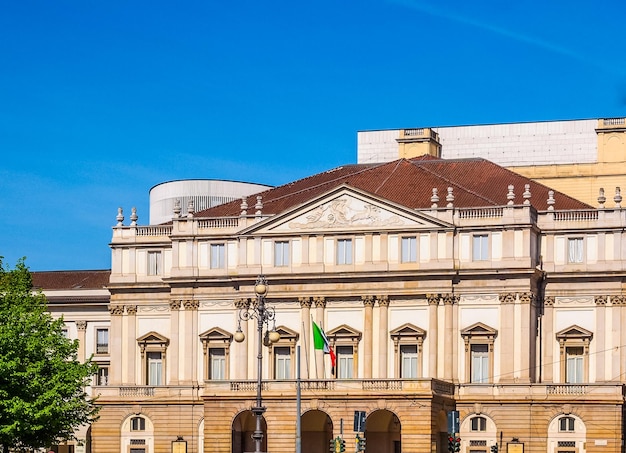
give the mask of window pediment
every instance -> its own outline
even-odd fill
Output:
[[[275,329],[280,335],[280,340],[290,341],[295,343],[296,342],[297,342],[299,337],[299,333],[295,331],[284,326],[279,326]]]
[[[497,330],[482,323],[478,322],[466,328],[461,331],[461,335],[464,339],[473,338],[478,338],[493,339],[497,336],[498,332]]]
[[[416,339],[418,338],[423,339],[426,335],[426,331],[410,323],[407,323],[399,327],[390,331],[390,335],[394,340],[407,339]]]
[[[343,324],[325,333],[327,336],[332,338],[337,341],[338,340],[348,339],[353,340],[360,340],[362,335],[361,332],[347,325]]]
[[[569,327],[556,333],[556,338],[559,340],[588,340],[590,341],[593,337],[593,333],[588,330],[581,327],[577,325],[573,325]]]
[[[210,329],[199,335],[200,339],[204,342],[217,343],[229,343],[233,340],[233,335],[225,330],[218,327],[215,327]]]
[[[169,346],[169,339],[166,337],[156,332],[152,331],[138,338],[137,342],[143,345],[150,345]]]

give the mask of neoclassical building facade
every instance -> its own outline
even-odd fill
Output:
[[[171,452],[175,441],[185,444],[188,453],[241,453],[253,450],[258,372],[258,323],[240,316],[259,306],[254,284],[261,275],[267,279],[268,291],[264,299],[275,315],[267,328],[281,334],[277,342],[262,341],[263,452],[326,452],[332,437],[346,438],[347,451],[354,451],[354,411],[365,411],[366,451],[382,453],[441,453],[447,451],[447,413],[459,410],[462,453],[488,453],[492,446],[528,453],[623,452],[626,300],[623,287],[626,274],[626,212],[621,206],[621,194],[601,197],[593,207],[483,159],[447,160],[426,156],[377,164],[347,165],[200,212],[176,210],[166,224],[140,226],[134,216],[128,224],[120,211],[113,231],[108,310],[106,370],[92,388],[102,406],[99,420],[89,428],[88,443],[91,452],[152,453]],[[337,359],[333,368],[330,355],[314,347],[312,322],[322,327]],[[71,331],[90,315],[86,308],[72,308],[64,318]]]

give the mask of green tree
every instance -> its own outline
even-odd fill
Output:
[[[36,448],[48,447],[62,441],[73,439],[76,428],[96,420],[98,407],[85,391],[97,369],[96,365],[90,360],[82,364],[77,357],[78,341],[66,338],[63,332],[63,319],[55,319],[48,313],[45,296],[40,292],[33,292],[31,273],[21,258],[14,269],[5,268],[0,256],[0,443],[3,452],[16,451],[29,451]]]

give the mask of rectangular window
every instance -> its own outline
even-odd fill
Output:
[[[559,421],[559,430],[562,431],[566,431],[571,432],[575,431],[575,419],[572,417],[562,417]]]
[[[148,275],[161,275],[162,269],[162,256],[160,251],[149,251],[148,254]]]
[[[487,383],[489,379],[489,361],[488,344],[473,344],[470,346],[471,358],[471,383]]]
[[[147,352],[148,381],[147,384],[150,385],[163,385],[163,380],[162,378],[163,374],[163,368],[162,357],[161,352]]]
[[[488,260],[488,235],[484,235],[473,235],[473,246],[472,250],[473,256],[473,260],[476,261]]]
[[[417,378],[417,359],[418,361],[417,345],[400,345],[401,365],[401,374],[400,372],[402,378]]]
[[[352,247],[352,239],[337,239],[337,259],[336,261],[338,265],[343,265],[352,264],[352,254],[353,256]]]
[[[210,269],[220,269],[225,267],[225,244],[210,244]]]
[[[568,263],[583,263],[583,238],[568,238]]]
[[[288,241],[276,241],[274,244],[274,266],[289,266],[289,260],[290,250]]]
[[[341,379],[346,379],[353,378],[353,348],[350,346],[337,346],[337,356],[336,360],[337,366],[337,377]]]
[[[410,262],[417,262],[417,237],[403,237],[401,241],[401,262],[405,263]]]
[[[97,385],[100,386],[104,386],[108,385],[109,381],[109,370],[108,366],[103,365],[99,365],[97,376]]]
[[[106,328],[97,328],[96,331],[96,354],[108,354],[109,350],[109,330]]]
[[[274,347],[275,361],[275,379],[291,379],[291,362],[290,347]]]
[[[208,375],[210,380],[224,380],[226,375],[226,363],[225,348],[210,348],[209,351],[209,371]]]
[[[576,383],[582,383],[584,378],[583,377],[583,359],[584,359],[582,347],[567,347],[566,350],[566,382],[571,384]]]

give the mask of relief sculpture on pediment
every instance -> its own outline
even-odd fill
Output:
[[[352,198],[341,197],[324,204],[289,223],[289,227],[294,229],[309,228],[323,228],[341,226],[381,226],[400,225],[404,224],[404,220],[397,215],[389,213],[370,203],[362,203],[362,206],[358,208],[351,206]]]

